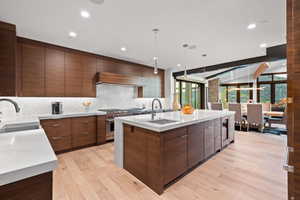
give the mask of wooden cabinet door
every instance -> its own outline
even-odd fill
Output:
[[[300,86],[300,43],[300,1],[296,0],[287,0],[287,56],[288,92],[288,97],[291,98],[287,106],[288,120],[287,118],[288,140],[288,145],[287,152],[288,160],[285,167],[288,172],[288,200],[300,200],[300,113]]]
[[[72,118],[72,147],[76,148],[79,147],[87,146],[89,145],[96,144],[96,117],[81,117],[79,118]]]
[[[72,149],[71,142],[71,119],[61,119],[57,120],[41,120],[41,124],[51,144],[54,151],[57,152],[68,150]]]
[[[83,56],[83,75],[82,96],[85,97],[96,97],[96,82],[97,64],[97,60],[95,57],[89,56]]]
[[[194,166],[200,162],[204,160],[204,146],[205,148],[204,139],[204,132],[205,124],[203,123],[198,123],[200,124],[193,125],[188,127],[188,167],[190,168]]]
[[[46,88],[46,96],[51,97],[63,97],[65,88],[64,86],[65,84],[65,78],[64,80],[65,74],[65,59],[64,52],[60,50],[52,48],[46,48],[46,59],[45,70],[45,74],[46,84],[45,82]]]
[[[179,128],[181,129],[177,129],[164,133],[163,158],[164,165],[163,170],[164,180],[164,184],[166,184],[173,180],[182,174],[187,170],[188,163],[187,158],[187,129],[185,128]]]
[[[81,97],[82,93],[82,81],[83,77],[82,56],[79,54],[67,52],[65,54],[65,96],[68,97]]]
[[[102,144],[106,142],[106,116],[104,115],[100,116],[97,116],[97,144]]]
[[[16,96],[16,66],[15,61],[16,57],[15,53],[16,49],[16,34],[15,25],[0,22],[0,96]]]
[[[217,119],[213,121],[214,133],[214,135],[215,139],[214,137],[215,145],[214,143],[215,148],[215,152],[216,152],[220,150],[221,150],[222,144],[221,146],[222,141],[221,132],[221,119]]]
[[[209,157],[214,154],[215,150],[214,143],[214,139],[215,137],[214,132],[213,121],[209,121],[205,122],[205,137],[204,135],[205,141],[205,159]]]
[[[23,44],[22,47],[22,89],[21,96],[32,97],[41,97],[45,96],[45,48],[41,46],[37,46],[29,44]]]

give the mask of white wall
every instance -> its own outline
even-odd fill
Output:
[[[51,114],[51,102],[56,101],[63,102],[63,107],[64,113],[79,112],[83,112],[84,108],[82,104],[85,101],[91,101],[92,103],[90,110],[94,111],[100,108],[126,108],[139,107],[146,106],[146,108],[151,108],[152,98],[136,98],[135,93],[136,88],[132,86],[109,85],[105,84],[100,84],[102,85],[97,85],[97,98],[59,98],[53,97],[49,98],[25,97],[6,97],[11,99],[16,101],[20,105],[21,110],[20,114],[28,115]],[[13,105],[7,102],[0,102],[0,112],[3,113],[2,117],[14,117],[16,114]],[[169,108],[168,103],[167,105],[165,99],[161,99],[163,104],[164,108]],[[1,98],[6,98],[4,97],[0,97]]]

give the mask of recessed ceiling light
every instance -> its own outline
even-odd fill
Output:
[[[181,64],[177,64],[177,67],[181,67]]]
[[[267,46],[267,44],[266,43],[262,43],[261,45],[260,43],[260,48],[266,48]]]
[[[76,33],[72,31],[70,33],[69,31],[69,36],[73,38],[77,37],[77,33]]]
[[[248,25],[247,29],[250,30],[251,30],[256,28],[256,24],[254,23],[252,23]]]
[[[82,11],[80,12],[82,13],[80,13],[83,18],[90,18],[90,13],[88,11],[84,10]]]
[[[128,50],[127,49],[126,47],[121,47],[121,49],[120,50],[124,52]]]

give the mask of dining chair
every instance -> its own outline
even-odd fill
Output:
[[[271,111],[271,103],[262,103],[263,111]]]
[[[211,103],[211,110],[223,110],[223,106],[222,103]]]
[[[264,127],[264,123],[263,108],[262,104],[247,104],[247,130],[248,132],[250,127],[259,128],[257,129],[261,132],[263,132]]]
[[[234,111],[235,113],[235,125],[237,125],[241,128],[239,129],[242,130],[242,126],[244,122],[244,118],[242,116],[242,107],[240,103],[229,103],[228,107],[229,111]]]

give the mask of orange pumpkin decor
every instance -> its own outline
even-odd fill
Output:
[[[194,110],[194,108],[190,105],[185,105],[182,109],[182,113],[185,114],[193,114]]]

